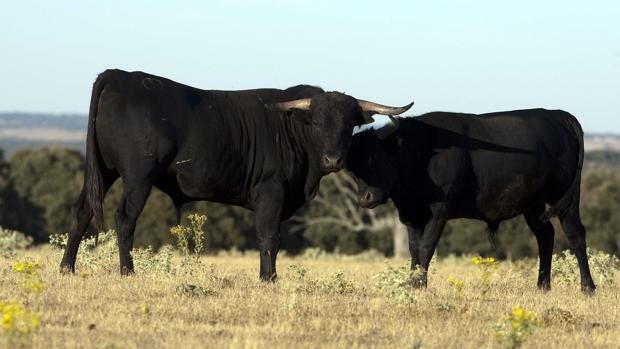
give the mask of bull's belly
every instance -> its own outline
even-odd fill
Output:
[[[500,181],[492,185],[480,186],[476,200],[476,205],[478,213],[482,218],[494,221],[498,221],[512,218],[521,214],[531,205],[542,198],[543,182],[530,176],[519,175],[515,175],[506,181]]]
[[[234,205],[247,206],[248,202],[248,197],[244,182],[235,173],[223,174],[216,174],[196,173],[193,171],[178,171],[175,176],[179,188],[184,195],[195,200],[202,200]]]

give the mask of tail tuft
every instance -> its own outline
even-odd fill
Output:
[[[497,238],[499,225],[499,222],[487,222],[487,229],[488,239],[491,246],[495,251],[499,251],[499,246]]]

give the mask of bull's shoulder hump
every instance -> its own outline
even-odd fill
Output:
[[[438,126],[445,125],[452,125],[461,124],[466,122],[476,116],[476,114],[463,113],[451,112],[445,112],[439,111],[437,112],[430,112],[414,118],[405,118],[405,120],[414,120],[414,122]]]

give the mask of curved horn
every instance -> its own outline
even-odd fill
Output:
[[[383,105],[368,101],[362,100],[357,100],[360,106],[364,112],[369,112],[374,114],[389,115],[397,115],[403,113],[409,109],[410,109],[414,102],[411,103],[402,107],[394,107]]]
[[[276,111],[285,112],[289,111],[292,109],[306,110],[306,111],[310,109],[311,102],[311,98],[305,98],[285,102],[277,103],[265,104],[266,108],[272,111]]]
[[[399,127],[399,123],[398,119],[390,115],[388,115],[390,122],[386,124],[382,127],[374,130],[376,134],[379,139],[384,139],[386,138],[395,132]]]

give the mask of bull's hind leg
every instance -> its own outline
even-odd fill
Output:
[[[551,265],[554,242],[554,229],[551,223],[541,221],[539,218],[544,211],[544,203],[540,203],[533,209],[523,214],[529,227],[535,236],[537,241],[539,254],[539,270],[537,286],[542,290],[549,290],[551,283]]]
[[[152,185],[148,179],[143,181],[135,182],[124,181],[123,193],[116,214],[117,236],[118,241],[120,262],[120,271],[122,275],[128,275],[132,273],[134,269],[133,265],[133,261],[130,253],[133,247],[134,234],[136,222],[144,207],[150,193]]]
[[[73,273],[75,270],[75,263],[79,246],[79,245],[92,218],[93,214],[87,199],[86,198],[86,188],[84,187],[75,205],[75,221],[68,235],[67,242],[62,260],[60,266],[61,272],[66,273]]]
[[[61,272],[68,273],[73,273],[75,270],[75,264],[80,243],[84,236],[90,222],[93,216],[93,213],[86,195],[88,194],[85,185],[75,205],[75,220],[71,229],[68,235],[67,243],[63,257],[60,266]],[[102,195],[101,199],[102,201],[111,185],[118,177],[116,176],[102,176]]]
[[[596,287],[591,276],[588,260],[587,253],[585,236],[586,234],[585,229],[581,221],[579,209],[579,201],[574,199],[569,208],[563,213],[559,217],[563,229],[566,235],[571,249],[577,259],[580,271],[581,287],[583,292],[590,293],[594,291]]]

